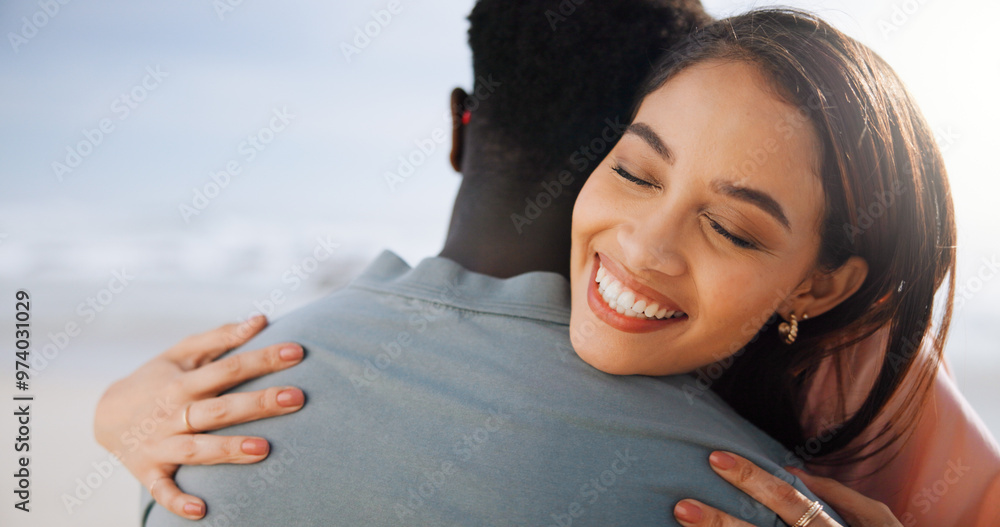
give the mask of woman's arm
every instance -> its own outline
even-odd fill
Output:
[[[304,396],[300,389],[287,386],[245,393],[218,394],[245,381],[298,364],[303,356],[303,349],[295,343],[280,344],[215,360],[221,354],[246,342],[267,325],[265,317],[258,317],[241,324],[230,324],[187,338],[145,364],[128,376],[112,384],[104,393],[97,406],[94,424],[95,437],[100,444],[119,459],[161,505],[175,514],[190,519],[199,519],[205,514],[205,504],[201,499],[182,492],[172,479],[180,465],[205,465],[223,463],[256,463],[267,457],[270,447],[266,439],[246,436],[219,436],[199,433],[253,420],[295,412],[303,406]]]
[[[909,527],[934,527],[953,526],[984,527],[997,525],[1000,520],[1000,451],[995,440],[959,391],[945,364],[941,363],[928,396],[924,401],[913,433],[896,447],[884,451],[866,460],[839,466],[811,466],[812,470],[826,478],[800,477],[810,489],[829,503],[849,522],[853,509],[841,510],[841,506],[823,494],[824,489],[835,487],[869,498],[875,505],[859,505],[854,514],[875,513],[875,507],[888,507],[898,522]],[[885,335],[881,332],[855,346],[847,360],[849,386],[844,387],[849,397],[848,408],[854,408],[870,388],[878,369]],[[830,363],[823,363],[810,393],[805,423],[828,423],[838,421],[829,414],[834,410],[825,404],[835,399],[837,377]],[[780,500],[781,496],[770,493],[757,500],[777,512],[766,500]],[[876,420],[872,426],[876,428],[886,423]],[[858,441],[868,440],[864,435]]]
[[[837,466],[810,465],[814,473],[842,482],[854,490],[887,505],[906,527],[937,527],[955,525],[974,527],[997,525],[1000,514],[1000,447],[961,393],[947,368],[946,361],[939,366],[928,395],[919,409],[919,417],[911,434],[896,445],[860,462]],[[877,334],[872,338],[857,345],[847,365],[849,385],[860,388],[853,393],[860,399],[877,374],[884,345]],[[830,399],[835,387],[832,375],[827,375],[810,394],[810,402]],[[813,421],[822,422],[828,413],[819,404],[806,406]],[[885,425],[884,415],[892,415],[890,410],[872,424],[873,431]],[[848,400],[848,408],[856,406],[857,400]],[[863,434],[858,440],[861,444],[870,439]],[[835,422],[839,419],[826,417],[827,422]],[[897,400],[889,404],[902,404]]]

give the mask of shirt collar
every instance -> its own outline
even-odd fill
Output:
[[[381,253],[352,284],[352,286],[436,302],[458,308],[493,314],[538,319],[568,326],[570,309],[570,286],[565,277],[553,272],[535,271],[503,279],[472,272],[449,259],[441,257],[424,258],[414,269],[393,252],[386,250]]]

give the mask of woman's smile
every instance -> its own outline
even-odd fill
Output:
[[[676,325],[687,320],[688,316],[677,303],[661,293],[641,284],[613,260],[599,253],[595,253],[588,290],[588,305],[597,317],[619,330],[632,333],[655,331]]]

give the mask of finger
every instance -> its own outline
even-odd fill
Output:
[[[238,353],[207,364],[189,372],[179,379],[183,390],[189,397],[198,398],[216,394],[255,378],[290,367],[300,362],[304,354],[302,347],[293,343],[282,343],[243,353]]]
[[[222,396],[193,402],[188,411],[188,423],[191,429],[181,422],[182,432],[200,432],[216,430],[233,425],[299,411],[304,403],[304,393],[295,387],[272,387],[264,390],[226,394]]]
[[[860,525],[873,524],[889,526],[900,525],[889,507],[877,500],[873,500],[833,479],[811,475],[796,467],[785,467],[789,472],[800,478],[807,487],[821,499],[833,508],[851,525]],[[865,511],[857,513],[853,511]]]
[[[258,462],[266,458],[269,452],[269,444],[265,439],[247,436],[220,436],[205,434],[186,434],[168,437],[161,442],[155,457],[164,464],[188,465],[242,464],[250,464]]]
[[[719,510],[692,499],[687,499],[679,501],[674,510],[675,519],[684,526],[739,527],[753,527],[753,525],[744,521],[735,518]]]
[[[199,519],[204,516],[206,508],[202,500],[192,495],[184,493],[178,488],[171,475],[163,474],[154,478],[149,485],[149,489],[152,496],[157,503],[171,512],[184,518],[193,519]]]
[[[164,353],[164,357],[180,366],[185,371],[193,369],[214,359],[223,353],[245,343],[267,325],[267,319],[262,315],[258,315],[243,322],[227,324],[203,333],[187,337]]]
[[[715,472],[732,484],[774,512],[786,523],[793,525],[808,511],[813,502],[790,484],[764,470],[742,457],[728,452],[717,451],[710,454],[710,464]],[[839,525],[822,512],[809,523],[814,527],[818,526]]]

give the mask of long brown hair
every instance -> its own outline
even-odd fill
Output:
[[[828,313],[800,323],[797,342],[784,345],[773,326],[776,313],[736,355],[731,365],[711,387],[742,415],[792,450],[819,436],[808,432],[801,422],[807,390],[820,364],[829,358],[840,364],[846,349],[886,327],[888,341],[875,384],[855,412],[845,410],[844,382],[839,382],[840,420],[830,420],[812,462],[839,463],[868,457],[890,446],[912,428],[938,367],[952,314],[956,234],[951,197],[943,160],[929,126],[894,71],[871,50],[809,13],[783,9],[764,9],[721,20],[700,29],[658,63],[636,99],[640,101],[685,67],[709,60],[739,60],[759,66],[778,97],[799,108],[822,144],[820,175],[826,199],[818,264],[833,271],[854,254],[865,259],[870,270],[859,290]],[[886,407],[891,398],[895,409],[883,429],[874,430],[878,446],[852,444]],[[939,320],[934,323],[934,295],[947,279]]]

